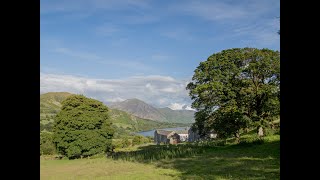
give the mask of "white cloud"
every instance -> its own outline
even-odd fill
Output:
[[[77,76],[60,74],[50,74],[41,72],[40,75],[40,93],[53,92],[60,92],[65,91],[78,94],[83,94],[89,97],[93,97],[106,103],[115,102],[131,98],[137,98],[157,107],[173,106],[171,107],[180,109],[185,105],[191,105],[191,100],[188,96],[184,84],[187,82],[184,80],[180,80],[167,76],[154,75],[148,76],[134,76],[122,79],[96,79]],[[176,102],[182,102],[182,104],[173,104]]]
[[[174,93],[179,92],[179,89],[177,89],[173,87],[168,87],[166,88],[160,89],[160,91],[170,93]]]
[[[104,101],[109,102],[120,102],[125,100],[125,99],[118,97],[114,98],[105,98]]]
[[[186,104],[172,103],[168,106],[168,107],[173,110],[182,110],[182,107]]]
[[[188,106],[184,109],[187,110],[194,110],[192,111],[196,110],[194,109],[189,106]]]
[[[168,107],[173,110],[193,110],[194,112],[194,109],[193,109],[189,106],[184,103],[171,103]]]

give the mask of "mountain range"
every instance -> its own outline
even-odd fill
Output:
[[[128,99],[124,101],[120,102],[112,103],[112,104],[108,106],[113,109],[116,109],[121,110],[141,118],[148,119],[161,122],[165,122],[186,123],[193,123],[194,121],[194,111],[190,110],[173,110],[167,107],[163,108],[156,108],[138,99],[134,98],[135,99]]]

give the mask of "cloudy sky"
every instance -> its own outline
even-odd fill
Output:
[[[107,103],[121,101],[130,98],[137,98],[157,107],[169,107],[173,109],[180,109],[184,106],[190,107],[191,101],[185,88],[186,84],[190,81],[196,67],[211,55],[224,49],[243,47],[267,48],[275,50],[280,50],[280,36],[276,33],[279,29],[280,4],[279,0],[244,0],[240,1],[222,0],[181,1],[148,0],[41,0],[40,18],[40,65],[41,93],[61,91],[80,93]]]

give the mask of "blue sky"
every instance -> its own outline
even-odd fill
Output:
[[[190,81],[194,71],[200,62],[205,60],[211,55],[224,49],[243,47],[267,48],[275,50],[280,50],[280,36],[276,33],[279,29],[280,2],[272,0],[236,1],[225,0],[193,1],[113,0],[41,0],[40,19],[40,40],[41,92],[56,91],[67,91],[75,93],[82,93],[90,97],[96,98],[106,103],[120,101],[129,98],[138,98],[158,107],[168,106],[174,109],[180,109],[185,105],[190,106],[191,101],[185,89],[185,84]]]

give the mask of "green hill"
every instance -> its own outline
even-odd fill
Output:
[[[184,122],[193,123],[194,121],[194,111],[190,110],[173,110],[167,107],[163,108],[158,108],[158,112],[159,111],[164,115],[167,120],[167,121],[171,122],[175,122],[186,123]]]
[[[109,109],[110,118],[113,124],[117,129],[117,136],[133,133],[133,132],[144,131],[150,130],[158,128],[166,128],[171,127],[186,126],[186,124],[178,123],[158,122],[150,120],[137,117],[129,114],[123,111],[115,109]],[[62,101],[72,94],[67,92],[49,92],[51,93],[41,94],[40,97],[40,130],[51,131],[55,115],[60,111]]]
[[[61,106],[61,102],[69,96],[73,94],[66,92],[48,92],[50,93],[41,94],[40,97],[40,113],[43,114],[55,114],[59,111]]]

